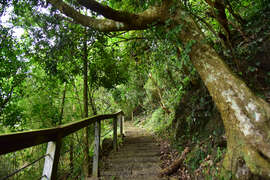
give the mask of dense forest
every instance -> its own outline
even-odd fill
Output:
[[[155,133],[163,148],[161,158],[163,167],[170,166],[187,147],[190,149],[179,168],[169,176],[173,179],[270,179],[270,22],[270,2],[266,0],[104,0],[91,0],[0,0],[0,133],[2,134],[54,127],[99,114],[115,113],[121,110],[125,113],[126,120],[132,121],[136,126],[143,127]],[[93,126],[66,137],[62,144],[59,166],[59,179],[83,179],[87,174],[85,159],[93,154]],[[46,151],[46,143],[0,156],[0,179],[43,156]],[[41,179],[44,158],[14,175],[9,179]],[[112,121],[106,121],[102,126],[102,139],[108,139],[111,135]],[[84,147],[90,144],[90,150]]]

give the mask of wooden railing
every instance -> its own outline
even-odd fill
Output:
[[[48,142],[47,149],[47,156],[45,156],[44,168],[43,169],[42,179],[55,180],[57,176],[58,162],[59,162],[61,143],[62,139],[70,134],[71,134],[94,123],[95,125],[95,130],[94,151],[93,162],[92,177],[98,177],[99,165],[100,139],[100,124],[102,120],[113,119],[113,144],[114,150],[117,150],[117,121],[119,122],[120,130],[120,134],[123,135],[123,127],[124,115],[122,111],[114,114],[99,115],[63,125],[57,126],[59,127],[22,132],[0,135],[0,155],[16,151],[44,143]]]

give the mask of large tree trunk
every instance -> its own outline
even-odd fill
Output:
[[[185,44],[192,40],[196,40],[190,52],[190,57],[192,62],[209,91],[221,114],[225,128],[227,139],[227,152],[223,164],[225,169],[232,172],[238,178],[248,175],[250,170],[253,174],[265,177],[270,178],[270,106],[262,99],[254,95],[244,82],[232,72],[224,62],[213,49],[203,41],[204,37],[189,15],[183,11],[179,11],[174,18],[174,23],[184,25],[182,30],[179,34],[179,39]]]

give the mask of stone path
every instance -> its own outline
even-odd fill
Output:
[[[157,175],[160,170],[160,165],[159,167],[160,159],[160,148],[156,142],[153,138],[151,134],[144,129],[136,127],[129,122],[125,122],[124,128],[125,134],[123,145],[119,148],[118,152],[112,152],[108,157],[103,163],[103,167],[100,172],[101,180],[157,180],[162,179],[157,177]]]

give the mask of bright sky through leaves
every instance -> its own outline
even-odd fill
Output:
[[[11,25],[13,24],[9,22],[9,21],[11,17],[11,12],[13,11],[13,7],[9,7],[6,11],[3,16],[0,17],[0,23],[2,26],[12,28],[14,33],[12,34],[19,39],[20,39],[20,38],[24,32],[24,29],[19,27],[15,27]]]

